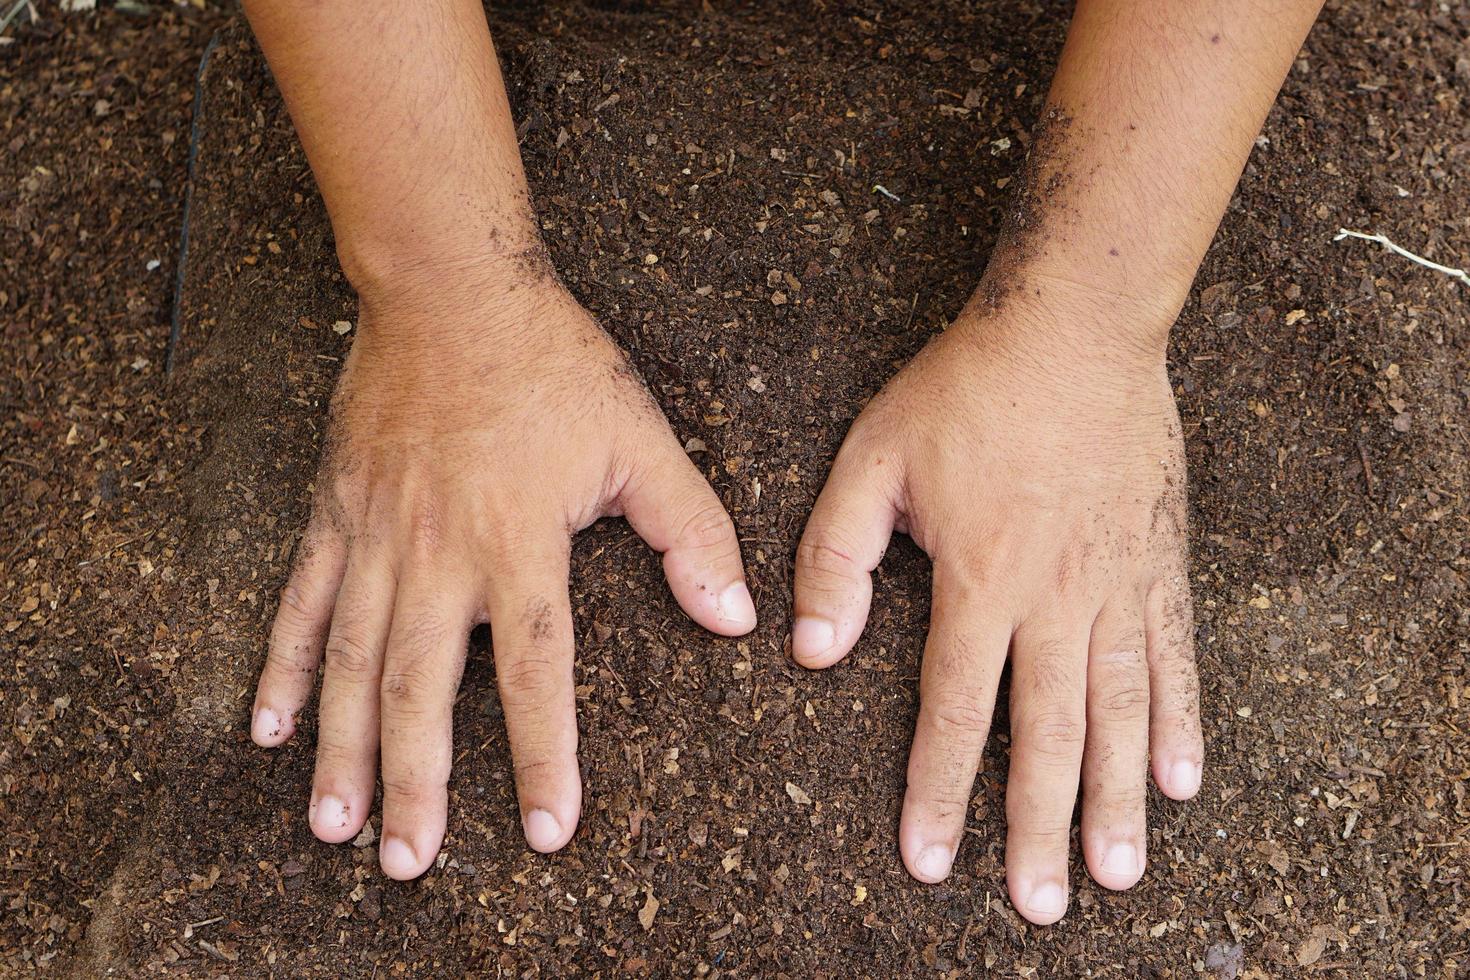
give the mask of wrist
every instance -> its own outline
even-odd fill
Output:
[[[1009,344],[1118,361],[1162,364],[1171,329],[1187,297],[1192,282],[1181,275],[1157,275],[1141,286],[1124,277],[1105,275],[1080,260],[1060,260],[1060,256],[1044,255],[1031,260],[998,252],[992,258],[981,281],[959,319]]]
[[[560,282],[540,238],[511,243],[499,237],[489,246],[391,253],[391,260],[376,255],[369,264],[354,266],[349,278],[358,294],[359,318],[358,340],[368,349],[401,357],[424,351],[444,368],[457,360],[475,361],[482,351],[494,351],[497,362],[509,363],[522,354],[532,355],[557,341],[546,334],[566,319],[561,311],[581,308]]]
[[[375,306],[407,294],[422,294],[426,299],[443,290],[453,290],[457,284],[472,284],[477,287],[498,285],[507,290],[555,279],[555,273],[529,207],[524,216],[484,221],[464,220],[451,232],[438,231],[420,232],[412,227],[375,230],[369,233],[339,236],[337,254],[344,274],[362,302]],[[423,222],[425,228],[433,228],[434,222]]]
[[[1164,368],[1170,329],[1183,302],[1168,294],[1132,295],[1035,270],[992,278],[994,263],[949,332],[957,333],[978,358],[1009,361],[1032,375],[1050,377],[1064,385],[1082,383],[1102,370],[1119,380],[1151,378]]]

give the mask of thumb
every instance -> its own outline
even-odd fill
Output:
[[[848,653],[864,629],[871,602],[871,571],[879,565],[892,533],[897,514],[891,490],[893,475],[889,469],[848,452],[839,452],[826,484],[814,506],[796,554],[792,656],[800,665],[814,669],[830,666]]]
[[[626,486],[619,500],[629,523],[650,547],[662,553],[665,573],[675,598],[689,617],[714,633],[730,636],[745,635],[756,626],[756,611],[746,584],[736,529],[719,498],[677,443],[670,437],[668,447]]]

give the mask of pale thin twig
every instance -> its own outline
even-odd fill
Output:
[[[1459,280],[1462,284],[1470,286],[1470,273],[1464,270],[1439,264],[1407,250],[1396,244],[1385,236],[1380,234],[1369,234],[1341,228],[1333,241],[1339,241],[1349,237],[1375,242],[1392,252],[1411,261]]]
[[[34,23],[35,17],[34,7],[30,9],[30,0],[18,0],[0,19],[0,32],[4,31],[23,9],[29,8]]]

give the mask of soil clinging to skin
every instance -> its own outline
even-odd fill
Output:
[[[6,412],[0,415],[0,607],[1,971],[128,976],[650,975],[811,976],[1460,976],[1467,963],[1467,523],[1468,324],[1461,286],[1362,243],[1332,243],[1338,226],[1378,231],[1454,266],[1470,261],[1470,72],[1460,70],[1470,23],[1466,4],[1332,2],[1289,77],[1176,330],[1169,361],[1185,429],[1208,762],[1202,796],[1189,806],[1150,797],[1149,873],[1127,894],[1097,889],[1074,856],[1072,912],[1057,927],[1028,927],[1007,906],[1001,869],[1005,736],[989,746],[953,877],[934,887],[906,876],[894,843],[927,609],[927,563],[898,538],[876,576],[872,623],[853,656],[829,672],[805,673],[784,657],[794,544],[843,434],[869,396],[962,308],[993,246],[1066,24],[1063,4],[582,4],[557,1],[491,11],[541,223],[556,270],[620,345],[737,520],[762,625],[740,642],[710,637],[688,623],[664,588],[658,561],[621,521],[603,521],[577,539],[572,586],[585,801],[582,827],[566,851],[546,857],[524,847],[485,630],[474,635],[458,707],[449,832],[439,865],[417,883],[395,884],[377,873],[374,842],[321,845],[305,825],[315,723],[279,752],[250,746],[246,716],[276,598],[306,517],[332,389],[357,318],[310,175],[269,77],[242,24],[228,25],[206,76],[179,370],[162,377],[194,66],[221,14],[160,11],[141,21],[111,8],[25,27],[0,55],[0,137],[13,164],[0,188],[0,315]]]

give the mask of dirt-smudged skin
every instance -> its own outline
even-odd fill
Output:
[[[918,644],[928,617],[926,562],[900,538],[879,573],[873,629],[846,668],[809,678],[780,657],[792,542],[852,416],[963,304],[999,230],[1020,153],[989,154],[991,140],[1028,132],[1067,11],[1019,4],[889,6],[882,21],[836,20],[814,32],[808,6],[612,13],[568,5],[496,11],[521,119],[544,119],[523,135],[556,269],[631,355],[634,366],[736,513],[766,629],[741,649],[701,639],[659,595],[659,568],[617,521],[592,529],[573,562],[587,817],[582,838],[552,860],[524,852],[485,638],[476,639],[457,711],[458,764],[446,864],[412,887],[382,883],[368,848],[328,848],[278,810],[309,787],[314,719],[303,719],[302,746],[272,760],[244,752],[244,711],[293,533],[303,528],[331,391],[348,345],[324,326],[354,314],[290,127],[246,36],[229,33],[210,75],[180,374],[160,378],[170,278],[140,267],[174,249],[192,78],[212,24],[167,7],[140,21],[111,7],[23,28],[0,70],[0,111],[14,179],[0,183],[0,363],[11,402],[0,416],[0,553],[9,556],[0,591],[0,836],[0,973],[77,975],[330,976],[596,972],[915,975],[952,970],[1073,976],[1080,962],[1127,971],[1294,976],[1335,963],[1345,973],[1451,974],[1463,966],[1454,932],[1464,915],[1466,602],[1465,307],[1456,287],[1377,253],[1327,244],[1341,223],[1363,224],[1451,257],[1470,255],[1463,152],[1453,138],[1466,98],[1453,69],[1465,23],[1457,9],[1352,2],[1331,7],[1293,75],[1178,329],[1171,365],[1190,465],[1195,584],[1213,781],[1189,813],[1152,800],[1154,866],[1140,891],[1115,899],[1082,882],[1065,930],[1028,930],[998,900],[1002,748],[990,752],[970,806],[974,859],[940,890],[908,884],[889,846],[912,722]],[[802,282],[778,308],[763,285],[773,268]],[[638,922],[648,888],[661,903],[649,931]]]
[[[1050,242],[1066,237],[1067,213],[1066,191],[1079,177],[1073,173],[1070,146],[1086,135],[1074,132],[1073,120],[1061,106],[1047,105],[1032,128],[1023,163],[1007,189],[1010,194],[993,254],[971,304],[999,312],[1012,294],[1025,289],[1038,296],[1040,287],[1026,277],[1028,263],[1044,254]]]

